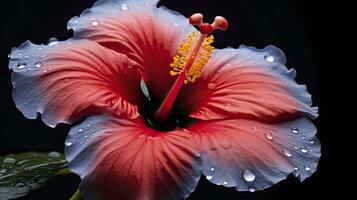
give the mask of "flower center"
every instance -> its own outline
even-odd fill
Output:
[[[155,114],[155,120],[162,122],[168,121],[169,117],[170,111],[179,92],[183,84],[191,83],[195,82],[196,79],[200,77],[201,70],[211,57],[214,48],[210,45],[213,43],[213,35],[209,36],[215,29],[226,30],[228,27],[228,23],[226,19],[220,16],[217,16],[212,24],[203,23],[203,14],[197,13],[192,15],[189,19],[190,24],[199,26],[199,33],[194,32],[190,35],[186,41],[182,43],[178,50],[178,54],[173,57],[173,61],[170,65],[171,69],[170,74],[173,76],[179,75],[163,101],[161,105]]]

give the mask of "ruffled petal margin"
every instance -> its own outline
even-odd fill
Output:
[[[188,129],[193,132],[196,139],[198,147],[201,151],[201,157],[203,165],[203,173],[209,181],[218,185],[229,187],[234,187],[240,191],[253,191],[265,189],[282,180],[286,179],[291,172],[302,181],[313,174],[317,167],[318,161],[320,157],[320,143],[316,136],[316,128],[308,118],[300,118],[288,122],[273,124],[267,124],[260,122],[242,119],[207,121],[198,122]]]
[[[195,188],[201,175],[201,164],[198,152],[194,147],[194,142],[191,134],[182,130],[177,130],[165,133],[152,130],[147,127],[140,117],[134,120],[118,119],[117,117],[108,115],[102,115],[89,118],[79,125],[72,128],[66,140],[65,156],[68,161],[70,169],[82,178],[80,189],[84,199],[123,200],[170,200],[186,198]]]
[[[38,113],[42,113],[42,120],[48,125],[52,127],[59,123],[71,123],[84,115],[92,115],[105,110],[116,113],[120,116],[130,118],[136,118],[139,114],[137,105],[141,105],[144,100],[144,96],[140,90],[140,84],[141,76],[138,70],[137,64],[126,56],[87,40],[69,40],[61,42],[57,41],[50,43],[50,45],[35,45],[27,41],[18,48],[14,48],[9,56],[10,57],[9,68],[13,70],[12,76],[13,92],[13,98],[18,109],[28,118],[33,119],[37,118]]]
[[[252,47],[241,46],[239,49],[230,49],[216,50],[212,58],[203,69],[201,78],[194,84],[186,86],[177,100],[176,110],[191,117],[204,120],[234,118],[240,118],[256,120],[267,122],[279,122],[305,116],[312,118],[317,118],[318,107],[312,107],[311,95],[309,94],[305,85],[300,85],[295,82],[296,71],[293,69],[288,70],[285,65],[286,60],[283,52],[279,49],[273,46],[269,46],[263,49],[256,49]]]
[[[153,101],[161,102],[175,80],[169,73],[171,69],[169,65],[173,60],[173,56],[176,55],[181,42],[187,39],[188,34],[196,30],[188,23],[188,19],[177,12],[172,11],[164,7],[156,8],[158,0],[149,0],[145,1],[139,0],[98,0],[90,9],[86,10],[78,17],[72,18],[68,23],[68,28],[73,29],[75,38],[92,40],[106,47],[126,55],[140,65],[143,76],[148,87]]]

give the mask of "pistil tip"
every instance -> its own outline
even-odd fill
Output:
[[[227,21],[224,17],[220,16],[216,16],[214,21],[212,24],[206,23],[203,22],[203,15],[200,13],[196,13],[192,15],[191,15],[189,19],[189,23],[193,25],[197,25],[199,28],[200,33],[206,35],[210,34],[214,31],[213,30],[219,29],[223,31],[227,30],[228,26],[228,22]]]
[[[220,16],[216,16],[214,22],[211,24],[213,28],[213,30],[218,29],[222,30],[223,31],[227,30],[228,28],[228,23],[226,19],[224,17]]]

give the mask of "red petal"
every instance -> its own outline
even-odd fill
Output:
[[[269,46],[264,49],[259,50],[242,46],[238,49],[231,49],[217,50],[207,65],[203,68],[202,77],[194,84],[186,86],[178,100],[177,109],[191,115],[191,117],[207,120],[212,119],[220,119],[232,117],[236,118],[257,119],[261,121],[280,121],[293,118],[297,116],[308,116],[313,118],[317,117],[317,107],[311,107],[312,102],[311,98],[304,85],[298,85],[295,81],[296,72],[292,69],[288,70],[285,65],[285,57],[282,51],[273,46]]]
[[[67,138],[65,152],[71,170],[81,176],[82,180],[81,187],[81,191],[85,199],[126,200],[156,200],[181,199],[187,197],[197,185],[201,172],[201,164],[198,153],[194,148],[192,135],[187,132],[177,130],[165,133],[155,131],[146,127],[141,118],[132,121],[125,119],[120,119],[107,115],[92,117],[72,129]]]
[[[255,121],[238,119],[215,121],[208,121],[195,124],[190,129],[194,134],[199,147],[201,150],[201,157],[203,165],[203,172],[209,181],[221,185],[229,187],[236,187],[237,190],[244,191],[252,191],[264,189],[284,179],[292,172],[302,180],[310,176],[316,169],[320,154],[320,144],[317,138],[315,137],[316,129],[309,119],[305,118],[301,118],[289,122],[276,124],[267,124]]]
[[[94,43],[87,40],[69,40],[52,46],[40,45],[36,45],[26,42],[18,48],[14,48],[10,56],[10,62],[9,66],[14,72],[12,78],[14,88],[13,93],[14,100],[19,110],[28,118],[33,119],[37,117],[37,113],[41,113],[43,121],[50,126],[54,126],[58,123],[63,122],[70,123],[85,114],[93,114],[99,112],[104,109],[108,109],[115,112],[119,115],[131,118],[138,117],[137,107],[131,103],[140,104],[144,98],[140,90],[140,76],[136,64],[123,55]]]
[[[195,29],[188,23],[188,19],[177,13],[161,7],[156,8],[157,0],[142,1],[128,0],[102,0],[97,3],[90,9],[83,12],[80,17],[75,17],[69,21],[68,27],[74,30],[75,37],[90,39],[116,51],[125,54],[131,59],[135,61],[142,66],[142,70],[145,80],[149,87],[152,99],[160,102],[172,84],[175,78],[170,75],[170,69],[169,65],[172,61],[172,57],[177,54],[177,50],[181,41],[186,40],[188,35]],[[93,27],[93,21],[99,23]]]

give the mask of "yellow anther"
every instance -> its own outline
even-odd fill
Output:
[[[200,36],[196,32],[192,32],[192,34],[188,36],[188,39],[184,42],[182,42],[178,50],[178,54],[173,57],[173,61],[170,65],[171,69],[170,74],[173,76],[180,74],[184,69],[187,63],[190,59],[194,59],[192,66],[189,70],[184,81],[185,85],[190,82],[193,83],[196,79],[200,77],[201,71],[203,67],[208,61],[211,58],[214,48],[211,44],[214,42],[214,37],[211,35],[205,39],[200,49],[195,58],[190,58],[191,54],[197,43]]]

